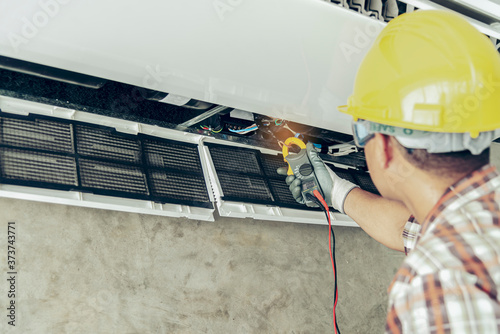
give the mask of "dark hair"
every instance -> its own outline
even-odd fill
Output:
[[[440,176],[463,174],[467,174],[482,167],[490,162],[490,148],[485,149],[483,152],[477,155],[473,155],[470,151],[464,151],[445,153],[430,153],[424,149],[408,149],[404,147],[396,140],[395,141],[400,151],[406,160],[416,167],[422,170],[427,171]]]

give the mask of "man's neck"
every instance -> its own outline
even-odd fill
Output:
[[[418,170],[414,176],[406,182],[403,190],[404,194],[403,201],[410,211],[420,223],[423,223],[433,208],[438,202],[448,188],[466,176],[468,173],[461,174],[450,176],[440,175],[436,175],[420,170]]]

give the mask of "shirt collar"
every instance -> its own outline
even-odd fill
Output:
[[[495,166],[488,164],[478,169],[477,169],[455,183],[446,190],[440,199],[431,210],[422,224],[420,235],[423,235],[428,229],[431,224],[441,215],[447,211],[451,210],[455,210],[470,202],[482,197],[495,190],[493,186],[486,186],[491,179],[500,178],[500,176]]]

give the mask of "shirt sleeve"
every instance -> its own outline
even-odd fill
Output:
[[[405,254],[408,255],[410,251],[414,248],[419,234],[421,229],[421,225],[417,222],[414,216],[413,215],[409,217],[409,218],[405,225],[403,232],[403,236],[402,234],[404,244]]]
[[[466,272],[445,269],[431,274],[414,276],[409,284],[397,287],[391,291],[386,327],[386,333],[497,333],[500,328],[500,323],[497,323],[497,318],[500,312],[500,305],[476,284],[478,280],[476,276]]]

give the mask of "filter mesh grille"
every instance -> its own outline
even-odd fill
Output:
[[[238,148],[227,146],[211,146],[209,147],[213,162],[216,170],[248,174],[246,173],[263,175],[257,157],[257,151],[242,148]]]
[[[199,173],[201,170],[201,165],[197,146],[193,146],[181,145],[173,143],[168,143],[150,140],[144,140],[144,152],[145,152],[148,165],[155,167],[194,171]]]
[[[201,176],[190,176],[162,171],[150,171],[151,189],[152,193],[157,196],[174,198],[182,200],[186,200],[209,201],[204,178]]]
[[[273,201],[272,195],[264,179],[247,175],[235,174],[230,174],[221,172],[218,175],[224,195],[224,197],[231,198],[250,199],[262,201]]]
[[[299,205],[295,200],[292,195],[287,184],[282,180],[271,179],[269,182],[271,186],[271,188],[276,197],[276,201],[283,204],[287,204],[292,206],[296,206]]]
[[[73,153],[73,141],[72,128],[71,124],[54,122],[43,120],[37,120],[33,121],[29,120],[11,119],[4,117],[0,117],[0,144],[29,148],[58,152]]]
[[[277,169],[281,167],[288,167],[287,163],[283,160],[283,156],[281,155],[277,155],[277,156],[262,154],[261,157],[264,172],[268,177],[273,178],[286,178],[286,176],[281,175],[277,174]]]
[[[78,153],[82,155],[94,157],[100,157],[108,159],[138,163],[140,162],[140,147],[137,140],[128,139],[108,131],[103,130],[86,126],[77,125],[77,145]]]
[[[76,163],[74,158],[51,154],[25,151],[16,149],[0,148],[0,163],[1,177],[16,180],[59,184],[66,185],[78,185],[76,170]]]
[[[141,135],[133,136],[120,133],[111,128],[73,121],[65,121],[43,116],[19,116],[0,113],[0,183],[64,190],[84,191],[102,195],[131,198],[167,203],[213,208],[206,186],[197,145]]]
[[[79,161],[82,186],[86,187],[110,190],[143,194],[149,194],[145,176],[140,168],[104,162],[81,159]]]

